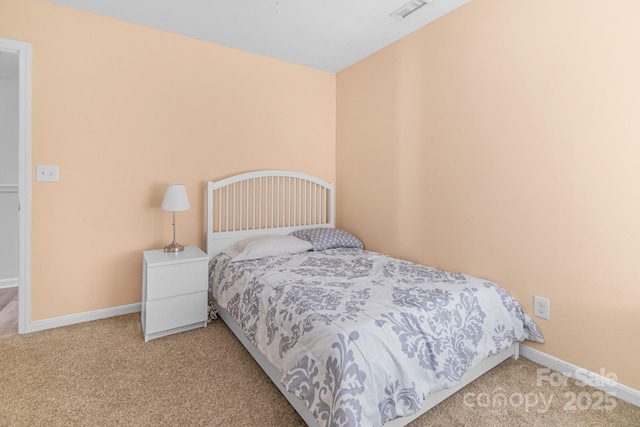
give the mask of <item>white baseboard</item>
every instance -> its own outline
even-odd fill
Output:
[[[548,368],[566,375],[612,395],[636,406],[640,406],[640,391],[634,389],[619,383],[613,379],[594,372],[589,371],[523,344],[520,344],[520,356],[521,356]],[[608,374],[603,372],[606,376]]]
[[[141,311],[141,303],[132,304],[93,311],[41,320],[33,321],[28,326],[28,332],[34,332],[85,322],[97,320]]]
[[[0,289],[18,287],[19,283],[19,281],[18,277],[14,277],[16,278],[0,279]]]

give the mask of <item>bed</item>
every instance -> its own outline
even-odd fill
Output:
[[[506,359],[518,357],[519,342],[525,339],[542,342],[543,338],[538,328],[507,291],[488,281],[462,274],[445,272],[365,250],[359,239],[346,231],[335,228],[333,185],[315,177],[294,172],[270,170],[242,174],[207,184],[207,250],[210,260],[210,317],[220,316],[308,425],[313,426],[404,426]]]

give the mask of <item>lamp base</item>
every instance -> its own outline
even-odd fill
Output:
[[[179,252],[184,250],[184,246],[179,244],[175,241],[170,244],[164,247],[164,251],[167,252]]]

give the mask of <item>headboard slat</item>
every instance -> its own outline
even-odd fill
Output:
[[[298,229],[313,227],[334,227],[334,185],[310,175],[289,171],[267,170],[241,174],[218,181],[209,181],[207,185],[207,251],[211,257],[224,250],[240,240],[251,236],[271,234],[287,234]]]

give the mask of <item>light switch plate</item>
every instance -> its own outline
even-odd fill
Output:
[[[36,181],[41,182],[59,182],[59,170],[58,165],[36,165]]]

